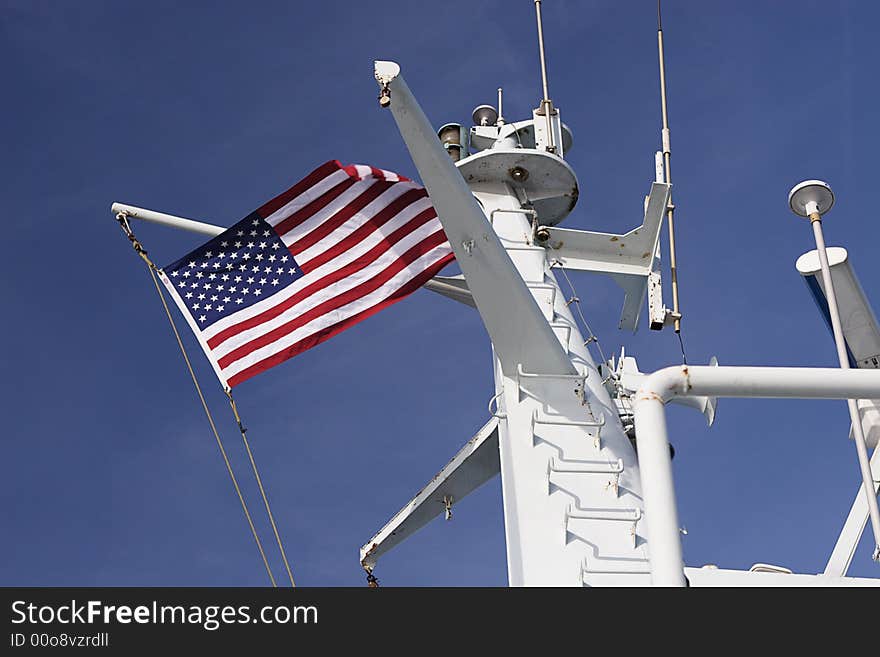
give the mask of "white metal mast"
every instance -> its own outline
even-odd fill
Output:
[[[543,97],[531,120],[499,125],[496,114],[471,131],[472,142],[483,144],[484,150],[453,163],[393,62],[376,62],[375,74],[381,89],[380,102],[391,110],[451,244],[466,281],[466,290],[481,315],[493,344],[495,380],[495,421],[502,483],[509,581],[511,585],[649,584],[650,578],[642,496],[636,455],[618,417],[618,413],[554,275],[550,250],[535,242],[538,225],[553,226],[567,216],[578,196],[577,178],[562,157],[570,137],[549,97],[544,50],[540,0],[536,0]],[[391,528],[398,537],[408,514],[398,514],[387,529],[364,547],[365,565],[371,566]],[[668,203],[669,185],[655,184],[649,210],[659,218]]]
[[[533,120],[493,129],[499,134],[492,146],[455,164],[450,159],[393,62],[376,62],[376,77],[390,96],[390,108],[454,250],[472,298],[483,319],[494,347],[497,436],[500,458],[510,585],[578,586],[598,580],[649,584],[640,486],[635,453],[617,417],[616,411],[549,265],[545,249],[533,243],[535,205],[561,203],[559,213],[538,212],[538,220],[553,224],[567,214],[577,189],[576,177],[562,158],[563,142],[559,111],[543,101]],[[530,127],[535,131],[534,148],[515,148],[505,143]]]
[[[410,503],[404,506],[361,550],[362,563],[370,573],[379,557],[440,513],[441,501],[449,518],[452,504],[501,471],[509,583],[514,586],[652,585],[685,586],[689,578],[701,585],[827,585],[867,582],[826,576],[794,575],[787,569],[759,564],[749,571],[684,568],[664,405],[675,400],[700,409],[712,424],[717,396],[750,397],[867,398],[880,393],[880,372],[849,372],[803,368],[748,368],[680,366],[643,376],[631,358],[622,358],[610,386],[593,361],[553,273],[553,266],[610,274],[627,291],[620,325],[635,328],[649,281],[654,281],[660,224],[669,207],[668,144],[664,107],[664,158],[647,199],[643,224],[624,236],[555,228],[574,206],[578,192],[577,179],[562,158],[572,139],[548,95],[540,1],[536,0],[543,97],[531,120],[505,124],[488,105],[476,109],[469,141],[480,151],[470,156],[456,124],[446,124],[437,137],[394,62],[375,62],[381,105],[390,108],[454,251],[464,277],[433,280],[427,287],[478,309],[494,346],[495,395],[489,404],[493,417]],[[639,450],[638,459],[620,418],[633,421]],[[648,295],[652,321],[664,311],[659,293]]]

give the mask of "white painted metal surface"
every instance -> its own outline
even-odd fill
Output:
[[[472,492],[499,473],[498,443],[498,418],[492,418],[414,498],[408,503],[374,536],[361,549],[361,564],[372,570],[378,558],[421,528],[444,511],[447,501],[450,506],[459,502]]]
[[[123,214],[129,217],[201,234],[215,236],[223,232],[227,228],[211,224],[155,211],[119,203],[112,203],[111,210],[114,215]]]
[[[448,277],[436,276],[427,282],[424,287],[429,290],[437,293],[474,308],[477,308],[463,275]]]
[[[855,365],[860,368],[880,368],[880,326],[861,285],[853,269],[846,249],[839,247],[828,247],[827,253],[831,276],[838,303],[842,329],[845,340]],[[830,322],[818,251],[812,250],[800,256],[796,262],[796,269],[803,277],[826,322]]]
[[[649,279],[654,269],[654,260],[658,247],[662,222],[669,201],[671,186],[664,183],[654,182],[645,205],[643,224],[624,234],[617,234],[547,227],[548,238],[545,242],[549,257],[558,261],[565,268],[580,271],[609,274],[625,291],[625,298],[618,328],[635,331],[646,296]]]
[[[880,368],[880,329],[876,317],[850,262],[846,249],[839,247],[828,247],[826,251],[831,278],[836,293],[842,330],[852,365],[861,368]],[[860,490],[854,501],[824,571],[826,575],[845,576],[868,520],[869,512],[866,498]],[[876,448],[880,439],[880,403],[876,400],[861,399],[856,402],[861,420],[866,446],[875,450],[871,460],[872,477],[876,495],[880,466],[880,452]],[[829,327],[831,321],[824,289],[821,264],[818,251],[814,250],[800,256],[796,263],[796,269],[803,277],[812,296]],[[849,434],[850,439],[855,438],[851,427]]]
[[[471,188],[477,185],[495,182],[503,177],[514,195],[522,202],[527,202],[540,218],[542,224],[555,225],[569,215],[576,203],[579,195],[578,181],[574,172],[566,162],[556,155],[528,147],[524,144],[515,143],[514,145],[496,144],[461,161],[456,165],[465,181]],[[516,176],[518,170],[524,174]]]
[[[644,584],[648,569],[648,536],[644,530],[642,496],[636,456],[553,274],[543,247],[533,244],[532,207],[543,224],[544,212],[559,220],[561,209],[567,213],[576,197],[576,180],[561,157],[535,149],[488,148],[459,162],[456,170],[393,64],[379,62],[376,73],[380,86],[386,85],[392,112],[446,231],[494,347],[499,448],[510,585],[566,586]],[[553,349],[548,348],[547,334],[552,335]]]
[[[664,404],[675,396],[703,395],[722,397],[747,397],[837,399],[873,398],[880,395],[880,371],[819,368],[793,368],[682,366],[662,369],[648,376],[635,396],[633,403],[638,447],[649,533],[652,537],[651,573],[653,583],[683,584],[681,553],[675,494],[671,468]]]
[[[617,366],[618,383],[621,388],[631,394],[636,393],[642,386],[644,380],[648,375],[639,371],[635,358],[622,354]],[[703,414],[707,422],[707,425],[711,427],[714,423],[717,406],[717,398],[708,396],[694,395],[692,396],[678,396],[668,400],[673,403],[693,408]],[[717,358],[711,357],[709,365],[714,367],[718,366]]]
[[[832,190],[829,184],[820,180],[807,180],[798,184],[790,190],[788,201],[792,212],[801,217],[808,218],[813,212],[823,215],[830,210],[834,204],[835,198]]]
[[[720,397],[729,397],[825,399],[843,399],[876,396],[880,395],[880,371],[868,370],[843,370],[835,368],[779,367],[707,366],[674,366],[655,371],[644,381],[642,389],[658,392],[665,402],[676,396],[704,395]]]
[[[866,446],[872,449],[880,445],[880,400],[866,400],[862,399],[857,401],[860,416],[862,421],[862,425]],[[849,434],[849,440],[854,439],[854,433],[851,426]]]
[[[874,587],[880,586],[880,579],[858,578],[846,578],[826,575],[798,574],[746,571],[731,570],[714,567],[703,567],[701,568],[685,568],[685,572],[689,585],[693,587]]]
[[[636,434],[649,533],[652,538],[652,548],[650,561],[651,583],[656,586],[685,586],[680,530],[673,478],[664,404],[664,400],[646,385],[635,395],[634,404]]]
[[[805,211],[809,217],[815,240],[822,273],[823,287],[826,296],[829,315],[840,367],[843,371],[849,369],[850,365],[848,352],[842,328],[840,314],[834,286],[830,270],[822,227],[821,215],[833,205],[834,197],[829,185],[815,181],[807,181],[814,184],[804,187],[808,183],[803,183],[792,191],[790,202],[797,213],[800,201],[805,202]],[[873,484],[869,457],[861,419],[856,398],[847,398],[847,404],[851,420],[854,442],[856,446],[864,496],[867,501],[874,539],[873,559],[880,562],[880,507]],[[821,205],[827,206],[820,210]]]
[[[868,504],[861,487],[856,495],[823,574],[835,577],[844,577],[848,570],[860,539],[866,526],[869,515]],[[873,485],[875,496],[880,488],[880,449],[875,448],[870,464],[872,472]]]
[[[574,368],[537,306],[524,281],[518,276],[511,260],[474,197],[437,138],[431,125],[413,97],[396,64],[392,62],[376,62],[375,75],[381,87],[387,89],[390,95],[390,108],[443,226],[505,371],[514,372],[518,362],[535,372],[574,373]]]

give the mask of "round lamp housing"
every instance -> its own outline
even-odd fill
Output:
[[[472,118],[474,125],[483,126],[495,125],[498,120],[498,111],[490,105],[480,105],[473,110]]]

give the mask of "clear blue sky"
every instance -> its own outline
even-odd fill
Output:
[[[117,200],[230,226],[326,159],[368,163],[412,176],[415,172],[390,115],[377,106],[372,60],[395,58],[433,123],[466,122],[474,105],[493,102],[496,86],[505,87],[507,119],[524,118],[539,98],[532,1],[415,3],[411,2],[63,2],[0,1],[4,207],[2,275],[2,432],[0,585],[264,585],[267,579],[147,273],[112,220],[108,205]],[[833,183],[839,199],[825,226],[829,244],[847,246],[868,296],[880,302],[876,261],[877,112],[878,4],[866,2],[667,2],[664,10],[685,343],[692,363],[717,355],[723,364],[835,365],[834,345],[793,265],[812,242],[809,227],[789,214],[785,196],[794,182],[819,176]],[[306,585],[361,585],[358,548],[483,424],[492,387],[489,343],[474,311],[423,291],[236,390],[298,581]],[[767,561],[805,572],[821,572],[857,488],[858,472],[844,402],[722,401],[712,430],[690,409],[670,409],[686,561],[740,568]],[[624,232],[638,224],[660,137],[654,1],[546,1],[545,14],[551,94],[576,138],[568,159],[580,178],[581,198],[566,227]],[[499,585],[507,582],[499,483],[496,479],[457,507],[453,522],[437,521],[381,561],[376,572],[385,585]],[[624,345],[646,372],[679,361],[673,333],[622,334],[615,327],[622,296],[610,281],[583,275],[575,279],[586,312],[608,353]],[[186,338],[277,569],[282,573],[226,402],[191,335]],[[157,262],[170,262],[198,244],[200,237],[142,224],[137,232]],[[863,540],[851,574],[879,576]]]

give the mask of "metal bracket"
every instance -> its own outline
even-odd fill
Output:
[[[612,509],[579,509],[570,504],[566,511],[565,522],[565,538],[569,532],[568,525],[570,519],[596,520],[607,521],[619,521],[632,523],[630,533],[633,540],[633,548],[637,547],[637,537],[636,532],[638,523],[643,517],[641,508],[635,508],[622,510]]]
[[[444,496],[442,502],[444,506],[445,518],[446,521],[450,521],[452,518],[452,504],[453,500],[452,497],[447,495],[448,496]]]
[[[499,392],[490,399],[488,406],[489,413],[494,417],[500,419],[507,419],[507,413],[500,413],[497,403],[498,399],[503,395],[504,391],[502,390]],[[493,402],[495,405],[495,410],[493,410]]]
[[[622,459],[618,459],[616,463],[583,462],[562,461],[552,456],[548,463],[547,475],[548,481],[548,495],[550,491],[552,483],[551,478],[552,473],[607,474],[612,476],[605,488],[613,489],[616,498],[619,493],[619,479],[620,475],[624,470],[624,464]]]
[[[640,388],[642,383],[648,375],[640,372],[635,357],[627,356],[621,350],[621,356],[617,364],[617,378],[621,390],[618,394],[630,395],[634,393]],[[668,402],[696,409],[704,415],[708,426],[712,426],[716,414],[718,401],[716,397],[706,396],[675,396]],[[709,362],[710,366],[718,367],[718,359],[713,356]]]
[[[584,399],[585,382],[589,372],[572,374],[538,373],[527,372],[523,369],[522,364],[517,364],[517,376],[516,380],[519,393],[525,392],[527,394],[534,397],[535,395],[527,389],[522,387],[522,379],[555,379],[565,381],[575,381],[575,386],[574,393],[578,399]]]
[[[610,276],[624,289],[625,299],[618,328],[635,331],[652,274],[655,270],[655,263],[662,221],[668,205],[671,186],[665,183],[654,182],[648,197],[642,225],[624,234],[615,234],[540,226],[537,233],[547,238],[544,242],[549,257],[567,269],[606,274]],[[659,285],[659,277],[655,276],[655,285]]]
[[[452,515],[452,504],[461,500],[500,472],[498,440],[498,418],[493,418],[476,433],[438,474],[411,500],[404,505],[361,549],[361,563],[365,568],[372,569],[378,558],[414,533],[444,511],[448,521]]]

